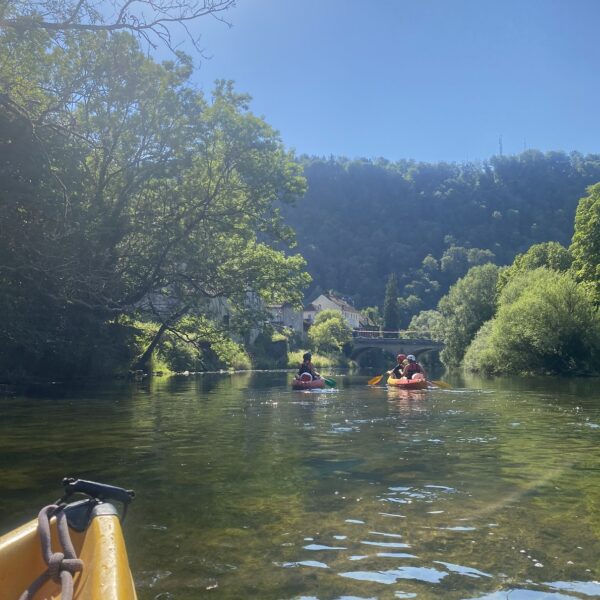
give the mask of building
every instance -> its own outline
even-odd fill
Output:
[[[367,324],[367,319],[355,308],[346,301],[330,293],[320,295],[307,306],[305,308],[303,312],[303,319],[309,326],[313,323],[315,318],[318,313],[324,310],[335,310],[340,312],[348,324],[352,329],[359,329]]]
[[[289,303],[282,303],[284,304],[268,305],[267,308],[272,315],[271,317],[270,322],[275,328],[287,327],[300,334],[303,334],[303,314],[301,311],[294,309]]]

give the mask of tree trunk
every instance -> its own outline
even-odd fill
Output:
[[[140,370],[147,371],[147,367],[150,360],[152,356],[153,352],[160,341],[164,333],[168,327],[168,323],[162,323],[157,332],[144,352],[138,358],[134,364],[134,370]]]

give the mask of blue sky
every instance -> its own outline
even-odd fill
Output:
[[[501,139],[504,154],[514,154],[529,148],[600,153],[600,0],[348,0],[238,0],[237,7],[227,13],[231,28],[209,17],[197,23],[208,60],[202,61],[194,81],[208,92],[216,78],[234,79],[237,90],[252,95],[251,109],[279,131],[284,144],[300,153],[357,157],[459,162],[484,159],[498,153]]]

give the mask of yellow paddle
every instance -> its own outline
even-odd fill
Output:
[[[382,379],[385,375],[389,375],[389,372],[387,372],[383,374],[375,377],[371,379],[368,381],[368,385],[375,385],[379,384]]]
[[[430,384],[431,383],[438,387],[445,389],[452,389],[452,386],[446,382],[439,380],[430,380]]]

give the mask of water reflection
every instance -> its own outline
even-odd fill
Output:
[[[600,492],[600,396],[590,381],[452,379],[453,390],[407,391],[366,386],[367,377],[336,377],[340,389],[306,393],[290,390],[290,373],[214,374],[154,380],[49,399],[3,398],[0,425],[0,527],[3,531],[35,515],[39,507],[56,498],[60,477],[73,474],[135,488],[138,496],[124,527],[140,600],[213,598],[304,599],[435,598],[462,599],[599,597],[600,514],[595,508]]]

